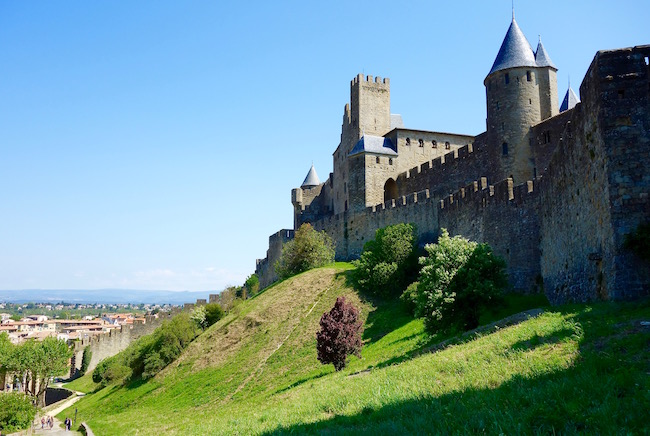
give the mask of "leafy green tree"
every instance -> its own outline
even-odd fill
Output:
[[[364,245],[364,249],[360,259],[354,262],[356,269],[353,275],[358,288],[369,292],[386,296],[399,294],[417,275],[417,253],[416,249],[417,237],[417,231],[414,225],[403,223],[382,228],[376,231],[374,240],[369,241]]]
[[[202,306],[196,306],[191,312],[190,317],[196,324],[199,328],[204,329],[208,326],[206,320],[206,309]]]
[[[33,404],[31,398],[20,393],[14,392],[0,394],[0,434],[4,434],[14,432],[23,429],[29,428],[35,417],[37,409]]]
[[[281,256],[275,267],[276,272],[281,279],[284,279],[302,272],[325,265],[333,263],[335,254],[334,245],[331,238],[324,232],[318,232],[309,223],[305,223],[296,231],[293,239],[286,243],[283,247]]]
[[[246,279],[244,283],[244,287],[246,288],[247,294],[250,298],[259,292],[259,279],[257,275],[256,274],[252,274]]]
[[[500,303],[502,292],[507,285],[506,266],[505,261],[494,254],[488,244],[478,244],[460,236],[450,237],[446,229],[441,229],[441,234],[437,244],[429,244],[425,248],[428,255],[419,259],[422,266],[418,288],[418,312],[424,316],[427,328],[432,332],[453,329],[469,330],[478,326],[479,317],[482,310]]]
[[[32,396],[37,406],[42,408],[45,404],[45,393],[51,377],[61,375],[67,372],[69,368],[69,362],[72,352],[64,341],[49,336],[40,342],[29,340],[15,347],[7,360],[7,369],[27,378],[26,392]]]
[[[210,303],[205,306],[206,315],[205,319],[206,319],[207,326],[211,326],[217,322],[225,316],[225,312],[219,304],[215,303]]]

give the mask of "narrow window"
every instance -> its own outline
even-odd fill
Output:
[[[498,111],[499,107],[499,103],[500,102],[496,101],[496,108]]]
[[[509,84],[510,79],[509,78],[509,73],[505,73],[505,84]]]
[[[526,74],[528,83],[529,82],[532,80],[531,77],[531,71],[527,71]]]
[[[391,158],[389,158],[389,165],[393,165],[393,159]]]
[[[502,152],[503,156],[507,156],[508,154],[508,146],[507,142],[504,142],[502,145]]]
[[[622,90],[618,90],[618,97],[619,99],[623,99],[625,96],[625,90],[621,89]]]
[[[437,142],[436,140],[432,140],[432,148],[437,148]]]
[[[448,142],[445,142],[445,149],[450,149],[450,142],[446,141]]]
[[[529,104],[532,104],[532,99],[529,99]]]
[[[647,66],[650,65],[650,57],[648,56],[646,56],[645,59],[645,63]]]
[[[423,147],[424,146],[424,142],[423,139],[419,139],[418,141],[419,143],[419,147]]]
[[[348,192],[347,191],[347,183],[344,183],[344,193]]]
[[[379,164],[380,164],[380,158],[378,155],[376,158],[376,163]]]
[[[344,210],[347,211],[348,209],[348,204],[347,199],[344,204]]]
[[[407,137],[406,140],[406,145],[409,146],[410,146],[411,142],[409,137]]]

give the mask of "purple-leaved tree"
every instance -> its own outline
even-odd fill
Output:
[[[347,356],[353,354],[360,358],[362,345],[361,335],[363,331],[362,322],[359,317],[359,312],[351,303],[347,303],[344,297],[338,297],[334,306],[330,311],[323,314],[320,321],[320,330],[317,334],[317,344],[318,360],[323,364],[327,364],[332,363],[337,371],[343,370],[347,363]]]

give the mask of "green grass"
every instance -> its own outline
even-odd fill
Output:
[[[92,382],[92,372],[90,372],[77,379],[65,384],[64,387],[73,390],[85,393],[89,393],[95,391],[99,386],[99,384]]]
[[[150,382],[135,382],[127,386],[110,386],[89,395],[77,403],[80,419],[89,423],[97,434],[231,434],[310,433],[344,434],[467,433],[642,433],[647,431],[647,412],[650,408],[649,355],[650,329],[640,326],[640,320],[650,320],[650,303],[620,304],[609,303],[548,309],[541,317],[448,348],[443,351],[416,356],[419,351],[446,338],[428,336],[421,320],[413,320],[401,304],[363,298],[347,285],[346,275],[349,265],[337,265],[303,274],[278,284],[246,302],[198,338],[175,363]],[[344,295],[360,307],[365,326],[362,360],[352,356],[346,369],[338,373],[316,361],[315,336],[321,314],[331,308],[338,295]],[[504,316],[545,302],[534,297],[509,298],[510,306],[485,318]]]

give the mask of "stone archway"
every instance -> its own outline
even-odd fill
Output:
[[[394,199],[398,199],[398,191],[397,184],[395,180],[391,178],[389,178],[386,182],[384,186],[384,203]]]

